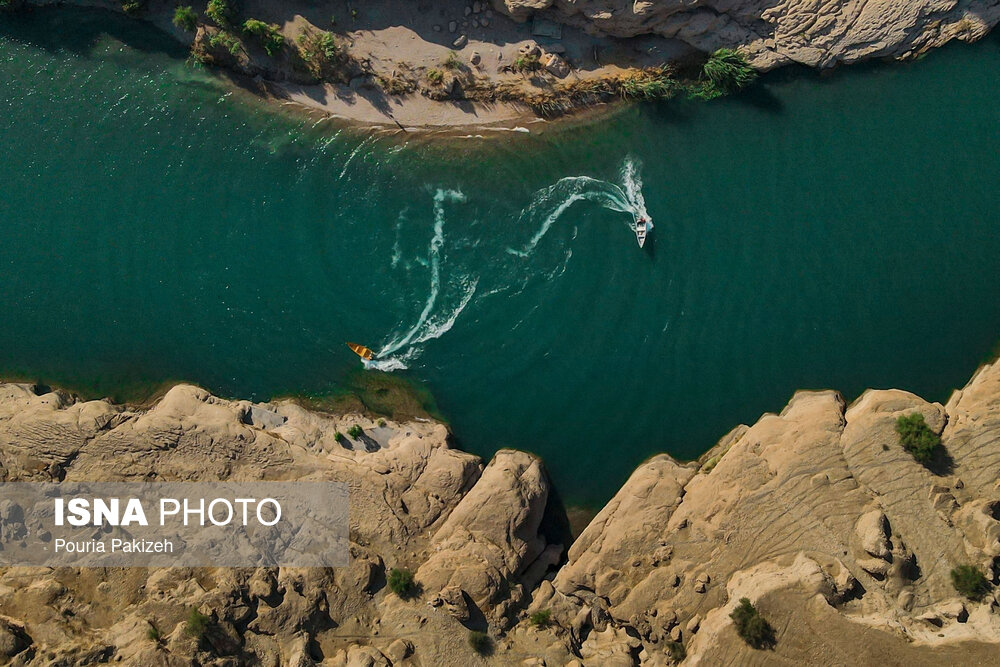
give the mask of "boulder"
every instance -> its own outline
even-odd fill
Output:
[[[547,56],[544,61],[544,66],[547,71],[558,78],[565,78],[570,72],[570,68],[567,62],[559,55],[552,53]]]
[[[877,509],[865,513],[859,518],[855,529],[863,549],[872,556],[886,560],[890,555],[891,551],[888,540],[890,533],[889,524],[883,512]]]
[[[432,555],[419,569],[417,577],[429,592],[442,591],[449,587],[456,587],[465,591],[476,605],[482,608],[498,603],[518,581],[535,560],[544,553],[548,545],[540,530],[548,498],[549,482],[540,460],[528,454],[511,450],[500,450],[487,466],[478,482],[454,510],[432,539]]]

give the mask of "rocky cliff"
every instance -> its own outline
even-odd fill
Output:
[[[967,40],[979,39],[1000,20],[1000,0],[641,0],[494,0],[494,6],[520,21],[538,14],[589,30],[620,37],[654,35],[676,39],[706,53],[722,47],[745,49],[755,66],[764,69],[791,63],[823,67],[877,57],[908,57],[956,38]]]
[[[685,664],[898,664],[993,664],[1000,639],[1000,608],[991,594],[976,603],[957,594],[949,576],[955,565],[972,564],[996,580],[1000,540],[1000,363],[984,367],[943,406],[902,391],[869,391],[848,406],[837,392],[799,392],[783,411],[732,431],[697,463],[682,464],[663,454],[644,463],[571,545],[562,529],[561,510],[539,459],[504,449],[488,463],[448,447],[445,427],[430,423],[395,423],[354,415],[318,415],[289,402],[262,404],[219,399],[196,387],[176,386],[150,409],[136,409],[16,384],[0,385],[0,479],[12,480],[340,480],[351,489],[351,564],[340,569],[0,569],[0,664],[69,665],[109,661],[151,665],[465,665],[469,664],[592,665],[670,664],[686,653]],[[898,416],[918,412],[941,435],[945,453],[927,468],[903,450],[893,426]],[[738,637],[729,613],[745,596],[775,628],[772,648],[755,650]],[[391,567],[416,572],[417,590],[405,600],[385,586]],[[467,642],[470,628],[488,632],[493,644],[480,656]],[[193,607],[210,618],[201,639],[186,631]],[[364,432],[356,438],[338,437],[357,424]],[[0,498],[0,519],[10,510]]]

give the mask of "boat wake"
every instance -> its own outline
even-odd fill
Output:
[[[610,210],[628,214],[632,217],[627,223],[630,229],[634,229],[637,219],[642,218],[651,219],[646,210],[638,162],[629,157],[624,160],[620,173],[620,184],[582,176],[566,177],[537,193],[529,207],[522,212],[521,219],[522,225],[541,219],[541,224],[526,245],[522,249],[508,248],[508,253],[527,258],[531,254],[553,225],[574,203],[581,201],[590,201]]]
[[[421,352],[423,343],[440,337],[450,330],[475,293],[479,278],[469,279],[461,276],[456,282],[460,296],[456,304],[449,308],[437,309],[438,302],[442,287],[441,274],[442,248],[444,244],[445,202],[465,202],[465,197],[460,191],[438,189],[434,196],[434,231],[429,247],[426,261],[430,269],[430,292],[417,322],[403,334],[393,339],[381,349],[367,366],[385,372],[406,369],[411,361]],[[395,264],[399,258],[394,254]]]
[[[512,296],[521,292],[533,279],[550,282],[563,274],[572,258],[572,248],[559,247],[557,259],[547,255],[527,266],[525,260],[532,257],[554,224],[577,202],[592,202],[603,208],[628,215],[627,226],[634,231],[638,218],[650,219],[645,207],[638,163],[628,157],[621,167],[619,184],[584,176],[567,177],[537,192],[528,206],[519,213],[517,223],[496,232],[520,234],[525,230],[534,230],[530,237],[508,248],[498,257],[483,254],[489,250],[480,247],[481,237],[464,232],[475,224],[450,225],[446,244],[446,212],[468,202],[466,196],[458,190],[436,189],[433,198],[433,231],[426,253],[413,258],[413,263],[402,260],[399,226],[408,218],[405,212],[399,216],[391,261],[394,270],[399,264],[409,271],[414,265],[429,272],[429,290],[421,311],[412,325],[400,322],[400,328],[366,364],[367,368],[388,372],[407,369],[422,353],[426,343],[439,338],[452,329],[459,317],[471,303],[502,293]]]

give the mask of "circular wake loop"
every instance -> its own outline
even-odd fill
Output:
[[[555,266],[533,266],[526,270],[524,260],[531,257],[552,226],[578,201],[592,202],[608,210],[628,214],[627,227],[633,230],[639,218],[650,219],[645,207],[639,163],[631,158],[625,158],[620,171],[620,184],[584,176],[566,177],[535,193],[530,204],[520,214],[515,229],[535,229],[532,235],[520,248],[507,247],[504,257],[468,262],[472,268],[465,268],[458,262],[449,276],[444,274],[446,235],[446,205],[466,203],[466,196],[458,190],[436,189],[433,199],[433,233],[425,256],[416,260],[429,268],[429,290],[422,309],[415,323],[395,334],[365,367],[389,372],[406,369],[420,356],[427,342],[440,338],[452,328],[463,311],[473,302],[482,281],[490,281],[480,293],[480,299],[499,293],[519,294],[533,277],[552,279],[561,275],[573,253],[568,248]],[[393,251],[393,268],[400,262],[400,250],[397,244]],[[464,239],[466,247],[478,245],[478,239]],[[486,264],[490,272],[477,275]]]

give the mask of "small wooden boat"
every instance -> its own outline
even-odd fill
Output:
[[[652,225],[645,217],[639,217],[636,221],[634,229],[639,247],[642,248],[646,240],[647,234]]]
[[[374,356],[374,352],[369,348],[359,344],[351,342],[346,342],[347,346],[364,361],[370,361]]]

